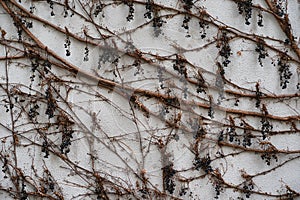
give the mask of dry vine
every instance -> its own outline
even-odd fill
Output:
[[[185,199],[297,199],[300,195],[297,164],[300,157],[299,141],[300,119],[298,101],[300,94],[300,50],[298,41],[299,31],[296,0],[223,0],[224,8],[228,8],[227,15],[216,16],[211,1],[197,0],[160,1],[150,0],[2,0],[0,9],[1,49],[0,59],[1,67],[1,143],[0,160],[2,167],[0,190],[1,199]],[[251,78],[251,70],[258,76]],[[288,174],[293,169],[295,174]]]

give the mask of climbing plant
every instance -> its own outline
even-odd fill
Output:
[[[1,94],[0,136],[1,142],[0,161],[2,168],[0,190],[1,199],[204,199],[299,199],[300,118],[298,101],[300,94],[299,0],[180,0],[175,1],[159,0],[1,0],[0,5],[0,46]]]

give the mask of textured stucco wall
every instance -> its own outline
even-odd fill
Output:
[[[242,188],[250,182],[243,174],[253,175],[253,186],[250,199],[281,199],[280,195],[290,192],[297,196],[300,192],[299,119],[298,88],[299,58],[290,45],[283,44],[287,37],[272,14],[267,11],[267,1],[253,1],[254,6],[249,25],[245,25],[245,16],[239,14],[236,3],[229,0],[200,0],[188,11],[183,8],[184,1],[166,1],[154,1],[160,8],[159,15],[170,15],[162,18],[165,22],[160,28],[154,29],[151,19],[144,19],[145,8],[144,1],[134,4],[134,20],[127,22],[129,6],[117,1],[102,1],[106,6],[98,16],[90,15],[82,8],[93,10],[99,2],[79,1],[69,1],[69,6],[77,12],[71,17],[71,11],[67,10],[68,16],[64,17],[64,2],[54,3],[53,10],[55,15],[51,17],[51,3],[44,1],[4,1],[0,7],[0,28],[7,33],[2,37],[0,50],[1,64],[2,103],[4,107],[0,114],[2,144],[1,161],[5,169],[4,155],[8,155],[10,173],[19,175],[16,169],[20,169],[25,177],[26,193],[42,187],[37,174],[44,178],[46,168],[57,182],[54,191],[48,190],[48,195],[59,198],[55,191],[62,194],[65,199],[97,199],[96,189],[97,175],[101,176],[108,196],[112,199],[118,199],[111,192],[131,190],[133,195],[125,195],[118,198],[144,198],[214,199],[231,199],[246,198],[247,194]],[[33,16],[24,19],[34,24],[28,35],[23,31],[22,40],[26,45],[10,40],[18,40],[18,34],[5,4],[22,17],[20,9],[28,10],[35,5]],[[33,58],[8,59],[4,56],[19,56],[31,48],[44,59],[53,61],[50,75],[46,74],[32,71]],[[230,38],[231,53],[229,67],[224,67],[226,80],[222,79],[217,63],[224,60],[219,54],[220,48],[216,47],[224,30]],[[276,49],[287,52],[294,60],[290,61],[289,68],[292,73],[287,89],[282,89],[277,63],[279,53]],[[63,126],[59,117],[64,111],[74,123],[69,154],[60,154]],[[295,0],[289,0],[287,11],[296,44],[300,35],[300,4]],[[146,90],[154,93],[177,97],[179,103],[174,107],[162,107],[159,100],[135,91]],[[230,117],[234,118],[237,133],[241,143],[246,129],[252,131],[252,145],[244,146],[237,141],[229,142],[231,124]],[[274,127],[265,139],[261,135],[263,104],[267,107],[268,114],[276,117],[269,120]],[[15,89],[28,93],[31,97],[23,96],[24,102],[15,102],[15,108],[5,110],[9,91],[16,96]],[[195,152],[193,147],[197,148],[201,158],[205,158],[208,154],[212,158],[209,174],[203,168],[195,169]],[[174,193],[166,192],[164,169],[171,164],[175,173],[170,179],[176,184]],[[45,91],[51,86],[57,106],[53,117],[47,116],[47,100]],[[262,60],[263,68],[258,61],[258,54],[255,50],[260,37],[268,44],[268,56]],[[261,156],[260,150],[271,146],[280,151],[268,166]],[[198,18],[201,8],[209,14],[205,38],[201,38]],[[187,71],[187,78],[173,69],[177,56],[184,58]],[[206,91],[198,94],[189,80],[196,82],[200,72],[207,86]],[[1,187],[16,190],[12,177],[4,178],[9,170],[0,174]],[[41,148],[45,139],[53,143],[49,158],[45,158]],[[262,99],[260,105],[255,107],[258,82],[261,92],[269,96]],[[40,114],[29,120],[26,114],[37,103]],[[266,9],[263,13],[263,27],[258,26],[258,5]],[[193,13],[186,30],[182,26],[184,18],[189,12]],[[101,85],[103,78],[117,84],[108,89]],[[17,146],[11,128],[20,133]],[[143,194],[143,183],[145,179],[150,192]],[[15,198],[3,190],[0,196],[10,199]],[[220,145],[220,132],[227,140],[225,145]],[[141,101],[150,112],[150,117],[142,110]],[[205,133],[202,139],[196,135],[202,127]],[[216,195],[216,187],[219,183],[222,189],[220,195]],[[166,196],[156,197],[154,191],[163,192]],[[68,67],[79,68],[78,72],[67,71]],[[135,95],[139,97],[138,101],[129,102]],[[88,60],[83,59],[88,46]],[[213,117],[208,115],[208,109],[213,109]],[[65,44],[68,37],[71,43],[69,47]],[[20,50],[8,48],[8,43]],[[70,83],[59,82],[53,76]],[[142,63],[133,68],[136,60]],[[24,182],[20,178],[20,192]],[[66,56],[66,50],[71,52],[71,56]],[[245,95],[235,95],[229,91]],[[30,78],[36,72],[36,78]],[[286,98],[277,97],[285,94]],[[296,129],[291,128],[293,122]],[[234,187],[241,188],[237,192]],[[29,195],[28,199],[36,199]]]

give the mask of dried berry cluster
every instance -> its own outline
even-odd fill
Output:
[[[28,113],[28,116],[30,120],[32,120],[36,118],[39,113],[38,111],[39,107],[37,104],[33,104],[33,105],[30,109]]]
[[[193,166],[194,165],[196,170],[200,170],[201,169],[207,174],[213,171],[212,167],[211,166],[211,159],[209,154],[208,153],[205,157],[201,158],[197,156],[195,158],[193,162]]]
[[[178,55],[176,55],[176,58],[173,65],[173,69],[178,72],[178,73],[186,78],[187,78],[187,72],[186,63],[185,59]]]
[[[47,3],[50,5],[51,11],[50,15],[53,16],[55,16],[54,11],[54,4],[53,0],[47,0]]]
[[[276,9],[276,14],[281,17],[284,17],[286,13],[286,9],[287,3],[285,0],[276,0],[278,1],[274,1],[274,2]]]
[[[186,187],[182,187],[179,193],[179,196],[183,196],[187,194],[187,190],[190,189]]]
[[[2,169],[3,174],[4,172],[4,178],[3,176],[4,179],[8,178],[6,174],[9,169],[8,166],[8,161],[7,156],[4,156],[2,159],[3,164]]]
[[[134,13],[135,11],[133,3],[131,1],[127,1],[125,4],[129,7],[129,12],[127,17],[126,18],[128,22],[132,21],[134,18]]]
[[[182,25],[182,27],[187,30],[188,33],[189,31],[189,23],[191,19],[191,17],[187,15],[186,17],[185,15]],[[189,33],[186,37],[190,37]]]
[[[263,67],[262,59],[264,59],[268,56],[268,52],[266,50],[264,46],[260,41],[257,45],[256,49],[254,50],[259,53],[258,61],[259,61],[261,67]]]
[[[82,60],[87,61],[89,60],[89,50],[87,46],[86,45],[84,55],[84,59]]]
[[[257,23],[259,27],[263,27],[263,16],[260,12],[258,15],[258,19]]]
[[[36,8],[34,5],[31,5],[29,9],[30,9],[30,13],[33,14]]]
[[[154,34],[157,38],[161,33],[162,32],[161,28],[164,22],[165,24],[165,21],[160,18],[162,17],[156,16],[153,18],[153,25],[152,25],[154,29]]]
[[[231,48],[229,44],[230,39],[225,31],[222,31],[221,35],[218,39],[217,46],[220,50],[219,49],[219,54],[222,58],[222,63],[224,67],[227,67],[230,62],[229,58],[232,54]]]
[[[33,22],[31,21],[27,21],[26,19],[20,18],[21,23],[24,25],[25,25],[25,27],[29,29],[32,28],[33,28]]]
[[[189,10],[191,9],[194,4],[193,0],[183,0],[184,4],[184,9]]]
[[[285,56],[281,56],[281,57],[277,59],[277,66],[279,67],[278,70],[280,77],[280,87],[281,85],[282,89],[286,89],[290,79],[291,79],[292,75],[293,75],[291,71],[290,70],[290,66],[288,62],[288,58]]]
[[[68,17],[69,13],[68,12],[69,8],[64,7],[63,15],[64,13],[63,17],[66,18]]]
[[[203,19],[203,15],[199,21],[200,31],[201,37],[202,39],[206,38],[207,32],[206,34],[206,30],[209,28],[209,24]]]
[[[254,185],[252,181],[247,182],[249,183],[246,182],[243,187],[244,193],[245,191],[245,196],[246,198],[250,198],[250,197],[252,193],[251,191],[254,189]]]
[[[45,114],[49,116],[48,117],[49,119],[54,117],[54,113],[57,106],[56,105],[56,101],[53,96],[52,93],[52,91],[50,87],[49,86],[46,90],[45,95],[45,97],[47,101],[47,108]]]
[[[134,76],[136,76],[140,74],[143,74],[144,72],[143,68],[141,66],[141,61],[139,60],[134,60],[133,64],[131,65],[136,68],[136,70],[134,74]],[[161,73],[159,71],[158,69],[158,73]],[[161,79],[158,80],[161,82]],[[159,74],[158,77],[160,78]],[[162,76],[162,73],[161,74]]]
[[[263,138],[264,139],[265,139],[267,134],[272,131],[273,127],[273,125],[268,121],[266,117],[263,117],[261,121],[262,127],[261,126],[261,131]]]
[[[271,160],[274,159],[277,163],[278,161],[278,156],[277,158],[276,154],[269,153],[265,153],[261,154],[262,161],[263,159],[269,167],[271,164]]]
[[[218,181],[215,185],[214,190],[215,188],[216,196],[213,198],[218,199],[219,199],[219,197],[221,193],[223,190],[222,186]]]
[[[2,100],[5,104],[4,103],[4,108],[7,110],[4,112],[8,112],[15,106],[13,105],[15,104],[11,103],[5,99],[6,100]]]
[[[23,31],[20,25],[19,21],[17,22],[15,22],[13,23],[16,28],[17,28],[18,40],[21,41],[22,39],[22,33]]]
[[[71,144],[71,140],[73,137],[73,135],[71,135],[75,132],[71,129],[68,129],[70,128],[64,126],[62,130],[62,141],[60,147],[61,153],[68,154],[70,152],[70,148],[69,147]]]
[[[146,13],[144,14],[144,18],[146,18],[151,19],[152,17],[153,7],[151,1],[152,0],[147,0],[146,4],[145,8],[146,6]]]
[[[170,193],[171,194],[173,194],[175,189],[175,183],[173,179],[173,177],[176,173],[177,172],[173,169],[173,165],[171,164],[169,165],[168,165],[162,168],[163,172],[163,179],[164,189]]]
[[[33,58],[31,60],[31,70],[33,73],[38,69],[39,65],[39,63],[37,59]],[[35,77],[30,78],[32,79]]]
[[[252,141],[253,135],[252,135],[250,130],[245,129],[244,132],[243,136],[242,145],[245,147],[250,146],[252,145]]]
[[[241,0],[237,2],[237,3],[239,14],[244,14],[245,16],[245,23],[246,25],[250,25],[250,21],[249,20],[252,16],[252,0]]]
[[[60,116],[58,119],[59,124],[61,125],[60,127],[62,135],[62,141],[60,145],[60,149],[61,153],[66,154],[68,154],[70,151],[70,146],[72,141],[70,140],[74,137],[73,136],[74,131],[72,127],[74,124],[73,122],[69,120],[67,116]]]
[[[260,86],[259,88],[260,84],[257,82],[255,86],[255,90],[256,88],[255,93],[255,97],[256,101],[255,106],[257,108],[259,108],[261,103],[262,92],[260,90]]]
[[[51,69],[52,64],[47,60],[44,60],[42,64],[43,68],[43,71],[47,74]]]
[[[95,18],[103,11],[104,5],[104,3],[103,5],[100,1],[100,3],[96,4],[95,9],[93,13],[94,14]],[[104,17],[104,15],[101,16]]]
[[[24,183],[23,181],[22,186],[20,198],[22,200],[26,200],[28,197],[28,195],[25,189],[26,187],[26,185]]]
[[[234,142],[238,144],[239,146],[240,142],[240,139],[239,139],[234,127],[229,127],[231,128],[226,129],[226,135],[228,135],[229,139],[228,138],[229,142],[233,143]]]
[[[42,150],[41,150],[44,154],[45,152],[44,158],[48,158],[50,154],[49,155],[49,151],[48,147],[49,149],[49,144],[47,140],[47,139],[43,142],[42,146]]]
[[[66,50],[66,56],[70,56],[71,55],[70,48],[71,42],[69,36],[70,35],[67,35],[65,40],[64,47]]]
[[[224,130],[221,130],[218,137],[218,142],[220,142],[224,141]]]
[[[43,174],[44,175],[40,178],[41,180],[41,190],[42,192],[47,194],[48,193],[53,193],[55,189],[56,184],[53,177],[47,168],[45,168]],[[58,191],[57,192],[58,194]]]

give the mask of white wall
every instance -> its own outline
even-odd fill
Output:
[[[151,19],[144,18],[146,1],[16,1],[1,1],[0,24],[2,34],[0,59],[1,67],[1,105],[0,126],[2,143],[0,158],[2,164],[0,199],[111,199],[214,199],[299,199],[300,191],[299,177],[300,111],[298,103],[300,58],[299,36],[300,4],[295,0],[277,2],[277,8],[283,9],[283,16],[276,15],[276,7],[271,0],[252,1],[250,24],[246,25],[246,14],[239,14],[237,3],[231,0],[206,1],[152,1]],[[221,48],[230,45],[229,58],[220,55]],[[256,49],[259,42],[266,49],[260,53],[266,56],[259,61],[259,53]],[[160,16],[163,22],[161,27],[154,27],[154,16]],[[134,10],[132,21],[127,20],[131,3]],[[101,2],[104,6],[101,12],[95,17],[96,7]],[[190,17],[188,29],[183,28],[184,17]],[[199,20],[205,23],[205,38],[200,38],[204,33],[199,24]],[[203,91],[198,93],[200,81],[204,81]],[[221,63],[226,59],[231,60],[227,67]],[[258,24],[260,13],[263,17],[262,26]],[[190,2],[194,2],[191,8],[183,8]],[[243,1],[245,10],[249,1]],[[286,88],[280,82],[287,80]],[[19,38],[17,29],[23,30]],[[51,70],[47,65],[51,62]]]

